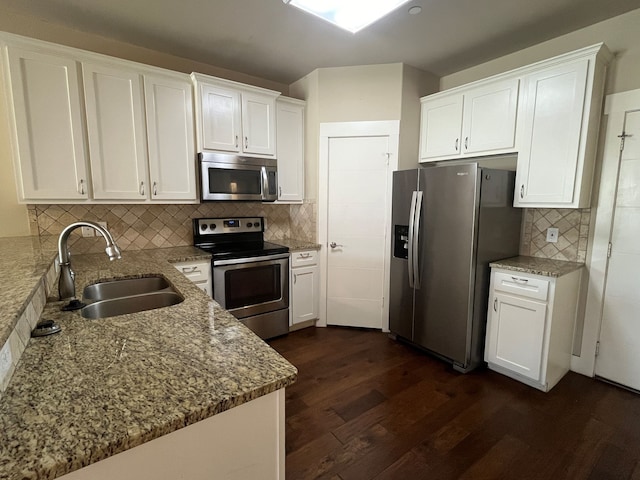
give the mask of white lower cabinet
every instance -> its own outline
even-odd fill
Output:
[[[573,337],[581,274],[581,269],[559,277],[548,277],[498,269],[492,269],[485,351],[485,358],[490,368],[543,391],[549,391],[569,371]]]
[[[187,479],[192,480],[229,479],[248,479],[285,480],[285,390],[281,389],[190,425],[62,476],[59,480],[110,480],[114,479],[159,480]]]
[[[186,261],[173,263],[173,266],[182,273],[199,288],[212,297],[212,286],[211,263],[209,260],[195,260],[191,261]]]
[[[290,284],[291,292],[290,299],[291,303],[290,308],[290,326],[317,319],[319,314],[319,274],[317,262],[317,251],[313,250],[307,251],[300,251],[291,253],[291,275]]]

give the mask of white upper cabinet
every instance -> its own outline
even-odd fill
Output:
[[[83,71],[90,159],[92,171],[93,194],[95,199],[143,200],[148,197],[149,187],[147,164],[147,150],[144,117],[142,76],[138,73],[115,65],[84,62],[82,66]]]
[[[464,100],[462,134],[462,153],[466,155],[470,154],[477,155],[513,151],[515,144],[516,121],[518,102],[519,78],[514,78],[474,88],[464,94]]]
[[[436,98],[426,98],[421,101],[421,122],[420,153],[421,161],[426,161],[434,159],[452,158],[460,155],[460,144],[463,104],[463,94],[455,93],[456,94],[443,95]]]
[[[278,97],[276,104],[277,156],[278,176],[278,202],[286,203],[290,202],[298,203],[303,201],[304,193],[304,116],[305,102],[300,100]]]
[[[194,73],[192,78],[196,87],[196,103],[197,147],[198,151],[211,150],[258,157],[276,157],[276,102],[279,92],[273,91]]]
[[[23,202],[34,201],[85,200],[89,197],[82,110],[78,76],[78,63],[72,59],[57,55],[44,49],[27,49],[9,46],[5,50],[5,64],[9,66],[6,79],[10,113],[13,117],[12,126],[14,153],[19,200]]]
[[[457,89],[453,92],[432,95],[421,100],[421,135],[420,154],[422,162],[464,157],[470,155],[483,155],[512,152],[515,147],[515,134],[518,100],[519,78],[513,78],[502,81],[487,83],[479,86]]]
[[[269,156],[275,155],[276,149],[276,115],[275,96],[252,92],[244,92],[241,94],[242,112],[242,122],[243,138],[242,151],[246,154],[255,154]]]
[[[152,200],[188,200],[195,201],[197,197],[195,167],[195,146],[192,85],[189,75],[144,74],[145,103],[147,127],[149,168],[151,186],[150,193]]]
[[[589,208],[603,93],[607,52],[605,47],[596,46],[548,67],[528,74],[524,78],[522,118],[517,140],[518,160],[515,199],[515,206],[550,208]]]
[[[242,132],[241,123],[241,113],[240,92],[231,89],[203,83],[200,87],[200,111],[202,150],[218,150],[239,153]]]

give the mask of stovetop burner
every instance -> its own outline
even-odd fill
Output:
[[[194,246],[202,249],[212,254],[214,260],[223,260],[236,258],[255,257],[289,252],[289,247],[263,241],[264,223],[264,217],[235,217],[233,218],[203,218],[193,219]]]

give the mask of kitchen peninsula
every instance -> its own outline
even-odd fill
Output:
[[[60,312],[61,302],[48,302],[41,317],[54,320],[63,328],[57,335],[30,339],[0,400],[0,477],[9,479],[38,478],[104,478],[99,466],[108,464],[111,478],[158,478],[158,471],[174,479],[176,471],[197,479],[220,462],[227,469],[232,458],[220,445],[239,448],[234,442],[249,447],[243,451],[244,463],[232,465],[236,475],[250,475],[267,462],[274,478],[284,478],[284,388],[296,381],[297,369],[216,304],[169,263],[208,257],[193,246],[123,253],[120,261],[110,262],[104,254],[73,256],[78,293],[84,286],[104,279],[163,275],[185,299],[175,306],[97,320],[83,319],[79,312]],[[0,240],[5,277],[26,267],[34,277],[17,288],[2,292],[1,305],[17,305],[3,321],[3,338],[9,338],[22,309],[29,308],[39,275],[43,277],[55,255],[53,248],[35,246],[32,237]],[[195,466],[192,455],[175,448],[176,443],[208,449],[208,455],[196,457],[203,464]],[[39,256],[33,264],[22,265],[28,250]],[[246,420],[254,415],[265,421]],[[250,449],[259,449],[254,458]]]

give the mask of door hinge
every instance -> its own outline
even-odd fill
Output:
[[[596,344],[595,356],[598,356],[599,355],[600,345],[600,341],[597,341]]]
[[[624,130],[621,135],[617,135],[619,136],[617,137],[621,139],[620,146],[620,151],[624,151],[625,139],[628,137],[634,136],[631,134],[627,134]]]
[[[610,242],[608,243],[607,252],[607,258],[609,258],[611,257],[612,247],[612,243]]]

